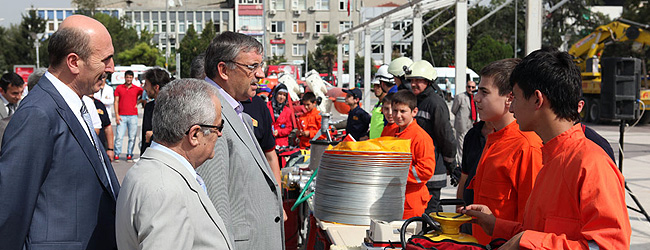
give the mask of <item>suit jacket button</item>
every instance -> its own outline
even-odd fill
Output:
[[[277,223],[281,220],[279,216],[275,218],[275,222]]]

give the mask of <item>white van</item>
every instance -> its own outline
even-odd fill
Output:
[[[456,69],[452,67],[434,67],[437,73],[436,83],[440,88],[442,90],[446,92],[446,82],[449,81],[451,90],[450,96],[453,97],[456,95],[455,86],[455,81]],[[466,74],[470,75],[471,80],[478,84],[479,80],[479,76],[476,72],[469,68],[466,68]]]
[[[114,66],[114,73],[112,73],[110,81],[110,85],[114,87],[118,85],[124,84],[125,80],[124,79],[124,73],[129,70],[134,71],[134,77],[133,84],[141,88],[144,82],[144,79],[141,79],[140,74],[142,74],[147,70],[154,67],[138,64],[134,64],[130,66]]]

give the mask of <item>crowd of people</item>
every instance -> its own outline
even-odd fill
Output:
[[[311,92],[302,93],[299,102],[292,102],[286,85],[278,84],[266,102],[257,96],[258,80],[264,77],[262,44],[248,35],[223,31],[191,65],[192,79],[172,79],[167,71],[156,67],[145,72],[143,88],[133,85],[134,72],[125,72],[125,83],[114,89],[106,84],[107,75],[114,70],[112,38],[105,26],[90,17],[76,15],[66,18],[49,40],[49,69],[30,76],[29,93],[21,100],[24,83],[16,73],[4,74],[0,80],[0,129],[4,131],[0,151],[0,249],[284,249],[285,233],[279,161],[276,149],[294,146],[307,149],[322,127],[318,106],[322,100]],[[439,211],[441,191],[450,175],[452,184],[458,184],[457,196],[470,205],[459,207],[458,212],[475,217],[473,227],[462,228],[484,245],[499,237],[508,240],[500,249],[629,249],[631,229],[625,203],[624,180],[610,156],[611,147],[592,130],[579,123],[581,84],[579,71],[567,53],[544,48],[521,59],[506,59],[492,62],[480,71],[480,83],[467,82],[467,92],[456,94],[451,110],[456,120],[452,129],[444,91],[435,84],[436,71],[429,62],[400,57],[379,68],[372,83],[378,101],[369,114],[358,105],[364,96],[358,88],[345,89],[345,102],[350,108],[345,132],[356,141],[387,136],[410,140],[412,158],[407,177],[403,219]],[[130,168],[121,185],[111,164],[121,159],[123,137],[128,130],[126,161],[133,161],[138,112],[137,105],[144,92],[151,100],[143,108],[141,159]],[[111,115],[117,125],[115,137],[111,123]]]

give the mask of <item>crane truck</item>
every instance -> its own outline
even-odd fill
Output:
[[[602,79],[601,70],[599,62],[606,45],[613,43],[631,41],[633,42],[632,49],[638,51],[642,51],[645,46],[650,46],[650,25],[635,22],[620,18],[608,24],[597,27],[594,31],[571,46],[568,52],[574,57],[574,61],[580,69],[582,78],[582,87],[585,104],[583,109],[580,114],[582,119],[591,122],[597,122],[601,120],[600,113],[600,98]],[[640,105],[646,110],[650,110],[650,86],[648,82],[645,66],[644,67],[643,74],[645,81],[642,81],[640,91],[640,98],[644,105]],[[646,123],[650,121],[650,112],[644,112],[643,122]]]

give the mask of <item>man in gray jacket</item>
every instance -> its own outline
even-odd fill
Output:
[[[462,147],[465,135],[473,126],[474,123],[478,121],[478,114],[473,99],[473,95],[476,88],[476,82],[469,80],[466,85],[466,92],[461,93],[456,95],[454,98],[451,111],[454,115],[454,128],[456,132],[457,148],[458,148],[457,155],[457,160],[462,159]]]
[[[226,224],[235,249],[284,249],[284,234],[281,193],[272,171],[253,133],[253,119],[243,111],[243,107],[240,102],[251,98],[256,92],[258,80],[263,77],[263,48],[261,43],[247,35],[231,32],[224,32],[214,38],[206,51],[205,60],[206,81],[216,87],[219,91],[224,121],[223,137],[217,142],[214,149],[215,157],[196,169],[206,182],[208,194]]]

